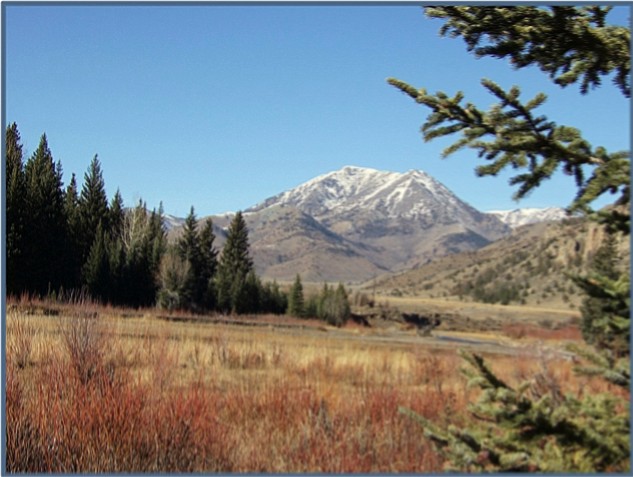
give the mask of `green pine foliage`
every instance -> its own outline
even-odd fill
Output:
[[[28,287],[32,291],[41,295],[57,289],[65,284],[66,272],[64,259],[67,233],[63,189],[61,163],[55,163],[45,134],[41,138],[37,149],[29,159],[25,165],[26,203],[24,217],[24,260],[23,265],[28,278]]]
[[[260,293],[260,309],[262,312],[276,314],[285,314],[288,307],[288,295],[282,292],[277,282],[273,281],[274,282],[267,282],[263,284]]]
[[[217,252],[214,247],[215,236],[213,232],[213,225],[210,219],[206,221],[202,230],[198,230],[198,224],[193,205],[184,223],[183,233],[176,244],[175,250],[178,255],[178,260],[172,257],[163,271],[167,276],[163,278],[163,285],[167,286],[162,293],[162,303],[165,298],[170,297],[164,304],[169,308],[173,308],[177,302],[179,308],[199,312],[205,310],[213,309],[215,305],[215,289],[213,281],[216,273],[217,263]],[[174,283],[175,277],[180,276],[181,271],[185,272],[178,283]]]
[[[613,395],[585,393],[577,397],[564,394],[554,379],[544,373],[514,387],[502,382],[478,355],[463,353],[468,366],[464,371],[470,385],[481,389],[480,399],[471,405],[472,425],[442,428],[408,410],[402,411],[421,422],[427,435],[446,458],[450,469],[471,472],[630,472],[630,401]],[[608,152],[603,146],[594,147],[574,128],[557,124],[535,111],[547,98],[542,92],[526,102],[520,100],[520,89],[514,85],[508,92],[487,78],[481,83],[499,101],[486,111],[464,101],[461,91],[451,97],[442,92],[432,94],[392,78],[387,81],[431,111],[422,127],[424,141],[457,134],[461,137],[444,151],[444,157],[466,147],[476,150],[485,163],[476,169],[478,175],[497,175],[501,170],[510,168],[519,171],[509,182],[519,186],[514,198],[520,199],[538,187],[559,169],[574,178],[578,192],[568,210],[587,214],[604,225],[608,232],[630,235],[630,152]],[[428,7],[427,16],[445,20],[440,34],[464,38],[469,50],[481,57],[509,58],[514,68],[536,65],[562,87],[579,82],[582,95],[601,84],[601,79],[609,74],[626,99],[630,96],[630,29],[605,24],[608,7]],[[594,262],[594,270],[586,277],[576,277],[575,282],[589,295],[583,308],[583,334],[594,348],[572,347],[580,363],[575,369],[577,373],[601,379],[626,389],[630,389],[630,280],[628,267],[620,267],[612,244],[606,243]],[[596,213],[589,205],[607,192],[616,196],[614,206]]]
[[[218,253],[214,245],[215,237],[213,230],[213,223],[211,219],[207,219],[204,224],[200,232],[199,236],[201,264],[201,303],[204,308],[209,309],[215,309],[217,300],[215,286],[215,276],[217,272],[218,262]]]
[[[248,236],[248,231],[242,213],[238,211],[230,224],[225,245],[219,261],[216,279],[217,300],[219,309],[223,312],[239,313],[243,308],[242,302],[245,298],[245,290],[246,278],[253,269],[253,262],[250,256]]]
[[[105,189],[105,185],[98,156],[96,154],[92,160],[86,173],[85,173],[83,185],[79,199],[79,220],[80,224],[79,237],[81,252],[81,259],[85,260],[90,252],[93,242],[95,241],[99,224],[101,224],[104,233],[109,230],[109,213],[108,202]]]
[[[16,123],[7,126],[5,138],[6,150],[6,167],[5,171],[6,183],[6,279],[7,293],[18,293],[24,290],[27,284],[26,268],[24,264],[25,256],[25,239],[24,234],[26,206],[26,188],[21,139]]]
[[[106,302],[112,300],[111,291],[111,278],[112,274],[110,269],[109,252],[109,241],[100,221],[87,258],[82,270],[83,280],[90,294],[94,299]]]
[[[576,277],[576,282],[587,294],[581,307],[581,328],[584,340],[588,343],[600,348],[610,349],[619,355],[625,351],[629,343],[628,316],[622,316],[628,312],[628,296],[624,296],[617,291],[617,281],[629,275],[629,267],[621,268],[621,258],[617,250],[617,240],[616,233],[607,233],[603,243],[596,253],[592,260],[590,274],[585,277]],[[626,285],[622,291],[627,292]]]
[[[109,231],[113,237],[120,237],[123,230],[124,216],[124,205],[122,196],[118,188],[115,194],[111,201],[109,208],[109,217],[108,215]]]
[[[303,288],[299,274],[297,274],[294,282],[289,294],[288,299],[288,307],[287,314],[293,316],[298,317],[302,317],[306,316],[306,312],[305,308]]]
[[[177,245],[181,261],[186,262],[188,272],[181,286],[180,291],[182,302],[187,304],[187,308],[195,310],[200,308],[202,296],[206,287],[201,285],[201,269],[202,263],[200,246],[198,236],[198,223],[192,205],[190,212],[185,221],[182,235],[178,241]]]
[[[248,233],[241,215],[235,218],[229,230],[229,235],[219,262],[217,257],[218,253],[214,246],[215,237],[212,220],[207,219],[200,230],[193,206],[183,226],[183,234],[176,243],[168,248],[160,266],[160,287],[157,298],[157,303],[160,307],[171,310],[178,309],[193,311],[199,313],[217,311],[224,313],[245,314],[267,313],[282,314],[286,311],[288,300],[276,282],[263,284],[252,268],[252,261],[248,253]]]
[[[433,441],[449,463],[445,470],[472,472],[622,472],[629,469],[629,412],[623,412],[621,400],[609,395],[587,395],[581,398],[562,393],[555,381],[544,371],[514,388],[499,379],[478,354],[461,352],[470,367],[464,370],[470,385],[482,389],[479,399],[471,405],[470,411],[475,420],[474,424],[466,428],[453,426],[443,429],[424,418],[403,408],[404,413],[419,421],[424,427],[426,436]]]
[[[488,163],[475,169],[479,176],[496,175],[503,169],[510,168],[521,171],[510,179],[511,185],[519,185],[514,199],[523,198],[559,170],[574,178],[579,193],[567,210],[593,213],[590,203],[607,193],[617,195],[616,205],[624,206],[630,202],[630,163],[628,151],[609,152],[602,146],[593,147],[576,128],[557,124],[543,115],[536,115],[536,109],[547,100],[543,92],[523,103],[520,90],[516,85],[506,91],[490,79],[482,79],[482,85],[499,101],[484,112],[472,103],[463,104],[464,96],[460,91],[452,97],[443,92],[430,94],[423,88],[417,89],[398,79],[390,78],[388,82],[432,111],[422,127],[424,141],[460,133],[460,138],[444,150],[443,155],[447,156],[466,147],[473,149]],[[436,7],[427,9],[427,15],[447,20],[440,33],[454,37],[462,36],[470,49],[480,56],[509,57],[516,69],[533,64],[553,75],[563,87],[582,78],[581,89],[583,93],[600,84],[600,77],[616,71],[616,82],[625,96],[629,96],[628,76],[630,67],[630,32],[628,28],[604,26],[604,18],[609,8],[552,7],[549,11],[538,7]],[[630,227],[630,214],[625,206],[601,214],[602,220],[612,228],[627,232]],[[575,43],[578,35],[585,41]]]
[[[76,252],[80,249],[81,243],[79,239],[81,232],[81,224],[79,212],[79,202],[78,191],[75,174],[73,173],[69,184],[66,190],[64,198],[64,212],[66,217],[68,234],[67,238],[65,258],[68,270],[67,288],[75,289],[81,287],[81,277],[82,257]]]
[[[94,299],[115,305],[140,307],[157,305],[172,310],[178,309],[199,312],[265,313],[284,314],[288,307],[288,296],[276,282],[263,283],[255,273],[249,251],[248,233],[242,214],[238,213],[231,224],[226,245],[219,261],[212,221],[208,218],[200,228],[192,206],[182,237],[176,244],[168,246],[164,222],[163,206],[150,211],[141,199],[134,208],[125,208],[120,190],[108,201],[102,167],[96,154],[85,173],[80,192],[74,173],[67,187],[63,188],[61,163],[53,160],[46,136],[42,135],[38,148],[24,165],[20,134],[16,124],[12,122],[6,131],[7,249],[7,292],[13,295],[26,292],[38,295],[71,296],[74,291],[89,294]]]
[[[515,7],[442,7],[426,8],[428,17],[446,20],[440,30],[441,35],[453,38],[462,36],[469,50],[479,57],[507,58],[516,69],[533,65],[538,67],[559,85],[565,87],[580,81],[580,89],[583,94],[600,85],[604,76],[612,75],[613,82],[626,97],[630,97],[630,30],[625,27],[606,24],[606,17],[611,7],[588,6],[580,8],[572,6],[555,6],[548,9],[534,6],[519,6]]]

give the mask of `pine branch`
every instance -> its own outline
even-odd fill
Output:
[[[611,7],[550,7],[549,10],[534,6],[492,7],[461,7],[430,7],[425,10],[428,17],[446,20],[439,34],[453,38],[462,37],[470,50],[478,57],[491,56],[497,58],[508,58],[513,66],[518,69],[535,64],[559,85],[565,87],[580,81],[581,94],[587,94],[589,89],[600,86],[604,76],[614,74],[613,81],[627,99],[630,95],[630,31],[626,27],[605,25],[605,18]]]
[[[484,112],[471,103],[463,104],[463,94],[459,92],[451,97],[441,91],[432,96],[423,89],[416,89],[398,79],[388,78],[388,82],[432,111],[421,128],[425,141],[457,134],[461,136],[441,153],[444,158],[467,147],[478,151],[478,155],[490,163],[475,168],[478,176],[496,175],[507,167],[524,171],[510,178],[510,184],[519,186],[513,197],[517,200],[525,197],[562,167],[564,173],[574,177],[579,191],[569,208],[570,212],[581,211],[588,213],[593,212],[589,205],[604,194],[619,194],[617,203],[625,204],[630,202],[630,188],[629,183],[630,161],[628,152],[608,153],[604,147],[594,148],[583,138],[577,129],[552,122],[545,116],[535,116],[534,111],[546,101],[546,95],[539,93],[525,104],[520,101],[520,91],[516,86],[506,92],[497,84],[487,79],[482,80],[482,85],[500,101]],[[629,215],[621,212],[609,216],[615,227],[622,229],[629,221]],[[593,174],[587,180],[583,167],[593,167]]]

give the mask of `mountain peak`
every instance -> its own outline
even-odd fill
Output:
[[[495,216],[511,227],[514,228],[524,225],[540,222],[558,221],[568,217],[565,209],[557,207],[548,207],[546,208],[526,208],[510,210],[501,210],[489,211],[488,213]]]
[[[423,171],[413,170],[404,173],[381,171],[375,169],[348,165],[338,170],[321,175],[300,185],[295,188],[270,198],[250,209],[256,211],[275,205],[292,205],[319,219],[331,213],[341,214],[345,212],[363,210],[386,217],[415,216],[431,213],[431,204],[446,206],[456,205],[460,201],[445,187]]]

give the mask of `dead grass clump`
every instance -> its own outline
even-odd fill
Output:
[[[37,333],[37,329],[25,314],[20,313],[16,308],[7,311],[6,334],[7,357],[11,359],[16,366],[21,369],[27,367],[30,363],[33,346]]]
[[[93,313],[85,313],[81,312],[73,316],[60,318],[60,332],[64,346],[68,354],[72,370],[84,384],[88,382],[102,365],[107,345],[105,330],[97,315]]]
[[[278,343],[270,344],[263,346],[255,345],[254,341],[248,340],[241,342],[229,342],[228,338],[223,334],[219,334],[210,338],[211,347],[210,358],[210,362],[212,365],[216,363],[225,368],[239,370],[277,368],[281,368],[284,358],[284,353],[282,348]]]
[[[526,340],[528,339],[550,341],[578,341],[582,340],[582,334],[577,324],[568,322],[562,325],[552,326],[540,326],[528,324],[507,324],[502,326],[502,333],[510,338],[517,340]]]
[[[24,386],[19,377],[14,365],[8,364],[6,370],[5,394],[6,400],[5,414],[6,436],[6,468],[8,472],[16,472],[21,470],[36,469],[41,458],[38,452],[39,448],[33,444],[39,440],[37,429],[33,424],[33,420],[28,408],[28,398],[25,394]]]

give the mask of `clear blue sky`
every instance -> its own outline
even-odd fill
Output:
[[[517,204],[511,200],[513,189],[507,185],[507,177],[476,179],[473,170],[478,161],[473,151],[466,151],[445,160],[438,158],[447,141],[424,143],[418,130],[428,112],[385,82],[390,75],[431,91],[465,92],[468,100],[486,109],[495,100],[479,84],[485,76],[505,87],[520,85],[525,99],[542,90],[550,95],[542,111],[558,123],[580,128],[594,145],[603,145],[610,151],[630,149],[630,103],[609,83],[583,97],[575,86],[560,90],[536,69],[515,71],[503,60],[478,59],[466,52],[463,40],[438,37],[439,21],[427,19],[419,6],[311,6],[129,5],[105,6],[5,5],[5,121],[17,123],[28,155],[36,149],[41,134],[46,132],[54,158],[62,161],[66,185],[74,171],[80,186],[92,157],[98,153],[110,199],[119,187],[127,206],[143,198],[151,209],[163,201],[165,212],[184,217],[193,204],[198,216],[243,209],[319,175],[349,165],[404,172],[422,168],[480,210],[569,205],[574,195],[573,179],[562,175]],[[628,23],[629,7],[618,7],[611,17],[619,24]]]

